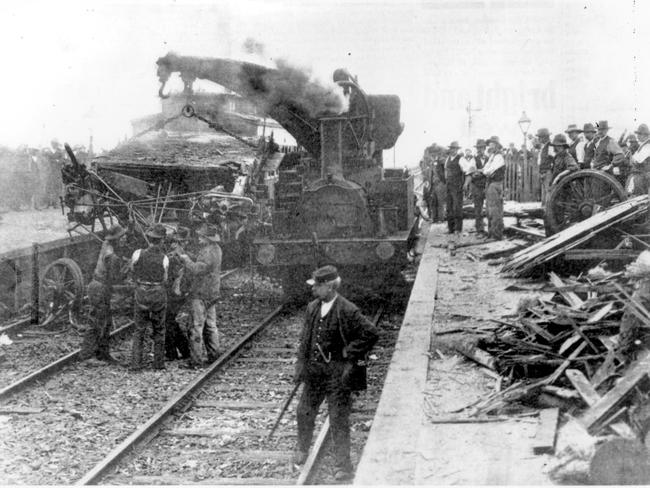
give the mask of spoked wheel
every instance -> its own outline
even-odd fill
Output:
[[[625,190],[615,177],[605,172],[589,169],[572,172],[561,178],[551,189],[545,212],[546,235],[552,235],[609,207],[626,200],[627,196]]]
[[[81,269],[74,260],[66,258],[60,258],[46,266],[40,279],[40,301],[41,325],[46,325],[56,320],[68,319],[72,325],[78,325],[81,312],[84,293],[84,279]]]

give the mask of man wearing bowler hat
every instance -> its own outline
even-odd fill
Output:
[[[154,346],[153,369],[165,369],[165,315],[167,303],[167,294],[166,285],[169,267],[169,260],[162,247],[163,241],[166,235],[166,228],[161,224],[156,224],[145,233],[150,245],[145,249],[137,249],[132,256],[131,263],[135,285],[135,330],[132,341],[131,360],[131,369],[135,371],[142,369],[144,352],[145,336],[147,329],[151,330]]]
[[[89,325],[85,330],[80,353],[80,360],[88,359],[94,356],[101,361],[116,362],[109,352],[109,335],[112,322],[111,298],[113,290],[113,286],[123,281],[127,274],[128,266],[124,258],[118,254],[123,251],[121,244],[126,233],[125,229],[118,224],[111,227],[105,234],[92,279],[87,288],[87,292],[90,304]]]
[[[453,141],[449,147],[448,154],[444,164],[444,172],[447,191],[447,216],[448,230],[449,234],[458,233],[462,231],[463,218],[462,214],[463,196],[464,174],[460,162],[461,156],[459,153],[460,147],[457,141]]]
[[[538,165],[540,177],[541,189],[541,194],[542,204],[545,205],[549,194],[550,186],[552,182],[553,164],[554,153],[550,141],[550,131],[546,128],[539,128],[536,134],[539,146],[538,159]]]
[[[585,123],[583,127],[583,134],[585,139],[584,152],[584,156],[582,164],[579,166],[583,169],[591,167],[591,162],[593,158],[595,150],[595,140],[596,130],[595,126],[591,123]]]
[[[648,189],[650,185],[650,131],[648,125],[641,123],[635,132],[638,139],[639,145],[635,152],[631,155],[630,160],[631,169],[626,184],[626,188],[628,195],[643,195],[648,193]]]
[[[297,355],[295,382],[304,384],[297,410],[298,438],[293,463],[302,464],[306,460],[312,439],[315,420],[320,404],[327,398],[336,470],[334,479],[341,481],[349,479],[352,474],[350,455],[350,424],[349,419],[352,403],[352,391],[365,389],[365,357],[378,339],[378,331],[356,306],[337,293],[342,281],[335,266],[324,266],[314,271],[311,279],[307,281],[315,298],[307,307]]]
[[[191,259],[185,252],[181,252],[179,256],[192,280],[192,284],[189,296],[192,320],[188,332],[190,351],[190,361],[181,367],[193,369],[201,367],[212,362],[217,359],[219,351],[219,332],[217,327],[216,304],[220,294],[220,278],[222,258],[222,250],[218,244],[221,240],[217,228],[211,225],[207,225],[197,230],[200,248],[196,260]],[[203,351],[204,347],[207,354],[207,364],[204,358]]]
[[[568,150],[570,146],[563,134],[558,134],[554,136],[552,143],[555,153],[553,164],[552,182],[554,182],[558,175],[565,171],[577,171],[579,168],[575,160]]]
[[[616,176],[621,176],[621,166],[625,160],[623,150],[619,145],[612,137],[608,135],[609,126],[606,120],[598,121],[597,128],[597,134],[594,143],[594,155],[590,165],[594,169],[599,169],[610,172]]]

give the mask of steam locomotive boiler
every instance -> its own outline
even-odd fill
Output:
[[[281,278],[286,293],[296,296],[307,291],[304,282],[315,267],[332,263],[339,268],[345,284],[358,290],[377,293],[388,292],[400,281],[400,272],[407,263],[407,241],[414,220],[413,179],[406,172],[383,169],[383,150],[392,148],[404,128],[400,120],[400,99],[394,95],[368,95],[347,71],[340,69],[334,72],[333,79],[342,93],[336,95],[293,68],[279,66],[275,69],[231,60],[185,57],[169,54],[158,60],[158,74],[162,83],[160,94],[171,72],[179,71],[190,93],[192,80],[199,78],[211,80],[255,102],[263,112],[274,119],[292,135],[304,151],[284,153],[267,150],[259,161],[258,169],[269,161],[276,161],[278,177],[271,192],[270,183],[257,174],[253,176],[252,190],[261,207],[261,215],[270,215],[269,229],[260,228],[252,241],[251,255],[264,272]]]

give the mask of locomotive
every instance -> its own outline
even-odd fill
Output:
[[[357,79],[344,69],[335,70],[332,78],[342,93],[334,94],[295,69],[287,67],[270,68],[251,63],[226,59],[189,57],[170,53],[157,60],[161,97],[171,73],[178,72],[184,83],[189,105],[183,112],[189,116],[195,115],[191,105],[192,83],[197,79],[209,80],[253,102],[291,134],[303,151],[280,153],[270,144],[256,165],[251,180],[250,190],[259,206],[258,217],[269,216],[267,225],[258,227],[251,237],[249,258],[266,274],[280,278],[287,295],[301,295],[306,289],[304,282],[314,268],[326,264],[336,264],[349,291],[391,293],[401,280],[401,272],[408,263],[407,248],[414,221],[414,183],[408,171],[383,169],[383,151],[394,146],[404,127],[400,120],[400,98],[395,95],[371,95],[364,92]],[[259,169],[272,158],[277,164],[278,177],[271,192],[268,181],[260,177]]]

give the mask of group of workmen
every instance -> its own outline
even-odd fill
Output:
[[[497,136],[486,139],[477,139],[474,152],[468,148],[463,151],[457,141],[452,142],[447,148],[434,144],[426,148],[421,164],[423,176],[423,196],[430,219],[434,222],[447,221],[449,233],[462,232],[463,197],[466,193],[473,201],[476,233],[497,240],[503,239],[503,183],[505,175],[505,161],[503,147]],[[562,173],[589,168],[605,171],[616,177],[630,195],[646,194],[650,185],[650,130],[646,124],[640,124],[634,133],[625,137],[625,131],[618,141],[608,134],[610,127],[606,119],[595,124],[585,123],[581,129],[575,124],[569,125],[563,134],[552,135],[547,128],[539,128],[533,138],[534,153],[522,148],[537,164],[539,172],[542,205],[546,204],[553,184]],[[489,230],[486,235],[483,218],[483,208],[485,202]]]
[[[193,239],[189,228],[179,227],[168,238],[166,226],[158,224],[145,231],[147,246],[134,251],[130,257],[126,256],[126,230],[120,225],[112,226],[106,233],[92,278],[87,289],[90,306],[89,323],[84,335],[81,350],[81,359],[95,358],[101,361],[116,362],[109,352],[109,335],[112,322],[111,300],[117,286],[132,278],[134,286],[134,329],[131,352],[130,369],[138,371],[143,369],[146,333],[150,333],[153,340],[153,369],[165,369],[165,360],[187,359],[180,367],[199,368],[214,361],[219,354],[219,332],[217,326],[216,304],[219,297],[222,254],[218,230],[213,226],[207,225],[198,228]],[[185,304],[189,305],[191,321],[179,323],[176,318]]]
[[[81,360],[93,358],[108,363],[116,362],[109,351],[109,336],[112,323],[111,299],[116,287],[131,277],[134,283],[135,329],[132,340],[130,370],[142,371],[145,335],[151,333],[153,340],[153,369],[165,369],[165,360],[188,358],[180,367],[198,368],[208,365],[216,359],[219,352],[216,303],[220,293],[220,278],[222,254],[218,230],[212,226],[200,226],[195,233],[197,241],[193,243],[190,229],[181,226],[168,237],[165,226],[158,224],[145,231],[148,246],[137,250],[127,257],[125,241],[127,232],[121,225],[115,225],[106,232],[93,275],[87,289],[90,304],[89,323],[84,335],[81,350]],[[292,463],[303,464],[308,456],[319,406],[327,398],[336,466],[335,479],[339,481],[350,479],[352,472],[350,453],[350,416],[352,405],[352,393],[366,388],[365,359],[378,339],[378,330],[354,304],[339,294],[341,279],[336,268],[330,265],[316,269],[306,284],[311,287],[315,300],[308,305],[299,342],[294,382],[304,387],[297,409],[298,439]],[[192,321],[183,327],[176,319],[180,309],[188,303]]]
[[[426,149],[422,165],[424,185],[423,196],[427,208],[428,218],[434,222],[442,222],[446,217],[449,234],[460,233],[463,229],[463,194],[469,192],[474,204],[475,228],[477,234],[499,240],[503,238],[503,182],[505,174],[505,162],[502,144],[497,136],[493,136],[486,140],[477,139],[474,153],[470,148],[463,151],[457,141],[453,141],[447,148],[434,144]],[[486,234],[482,213],[484,201],[486,205],[488,229]]]

